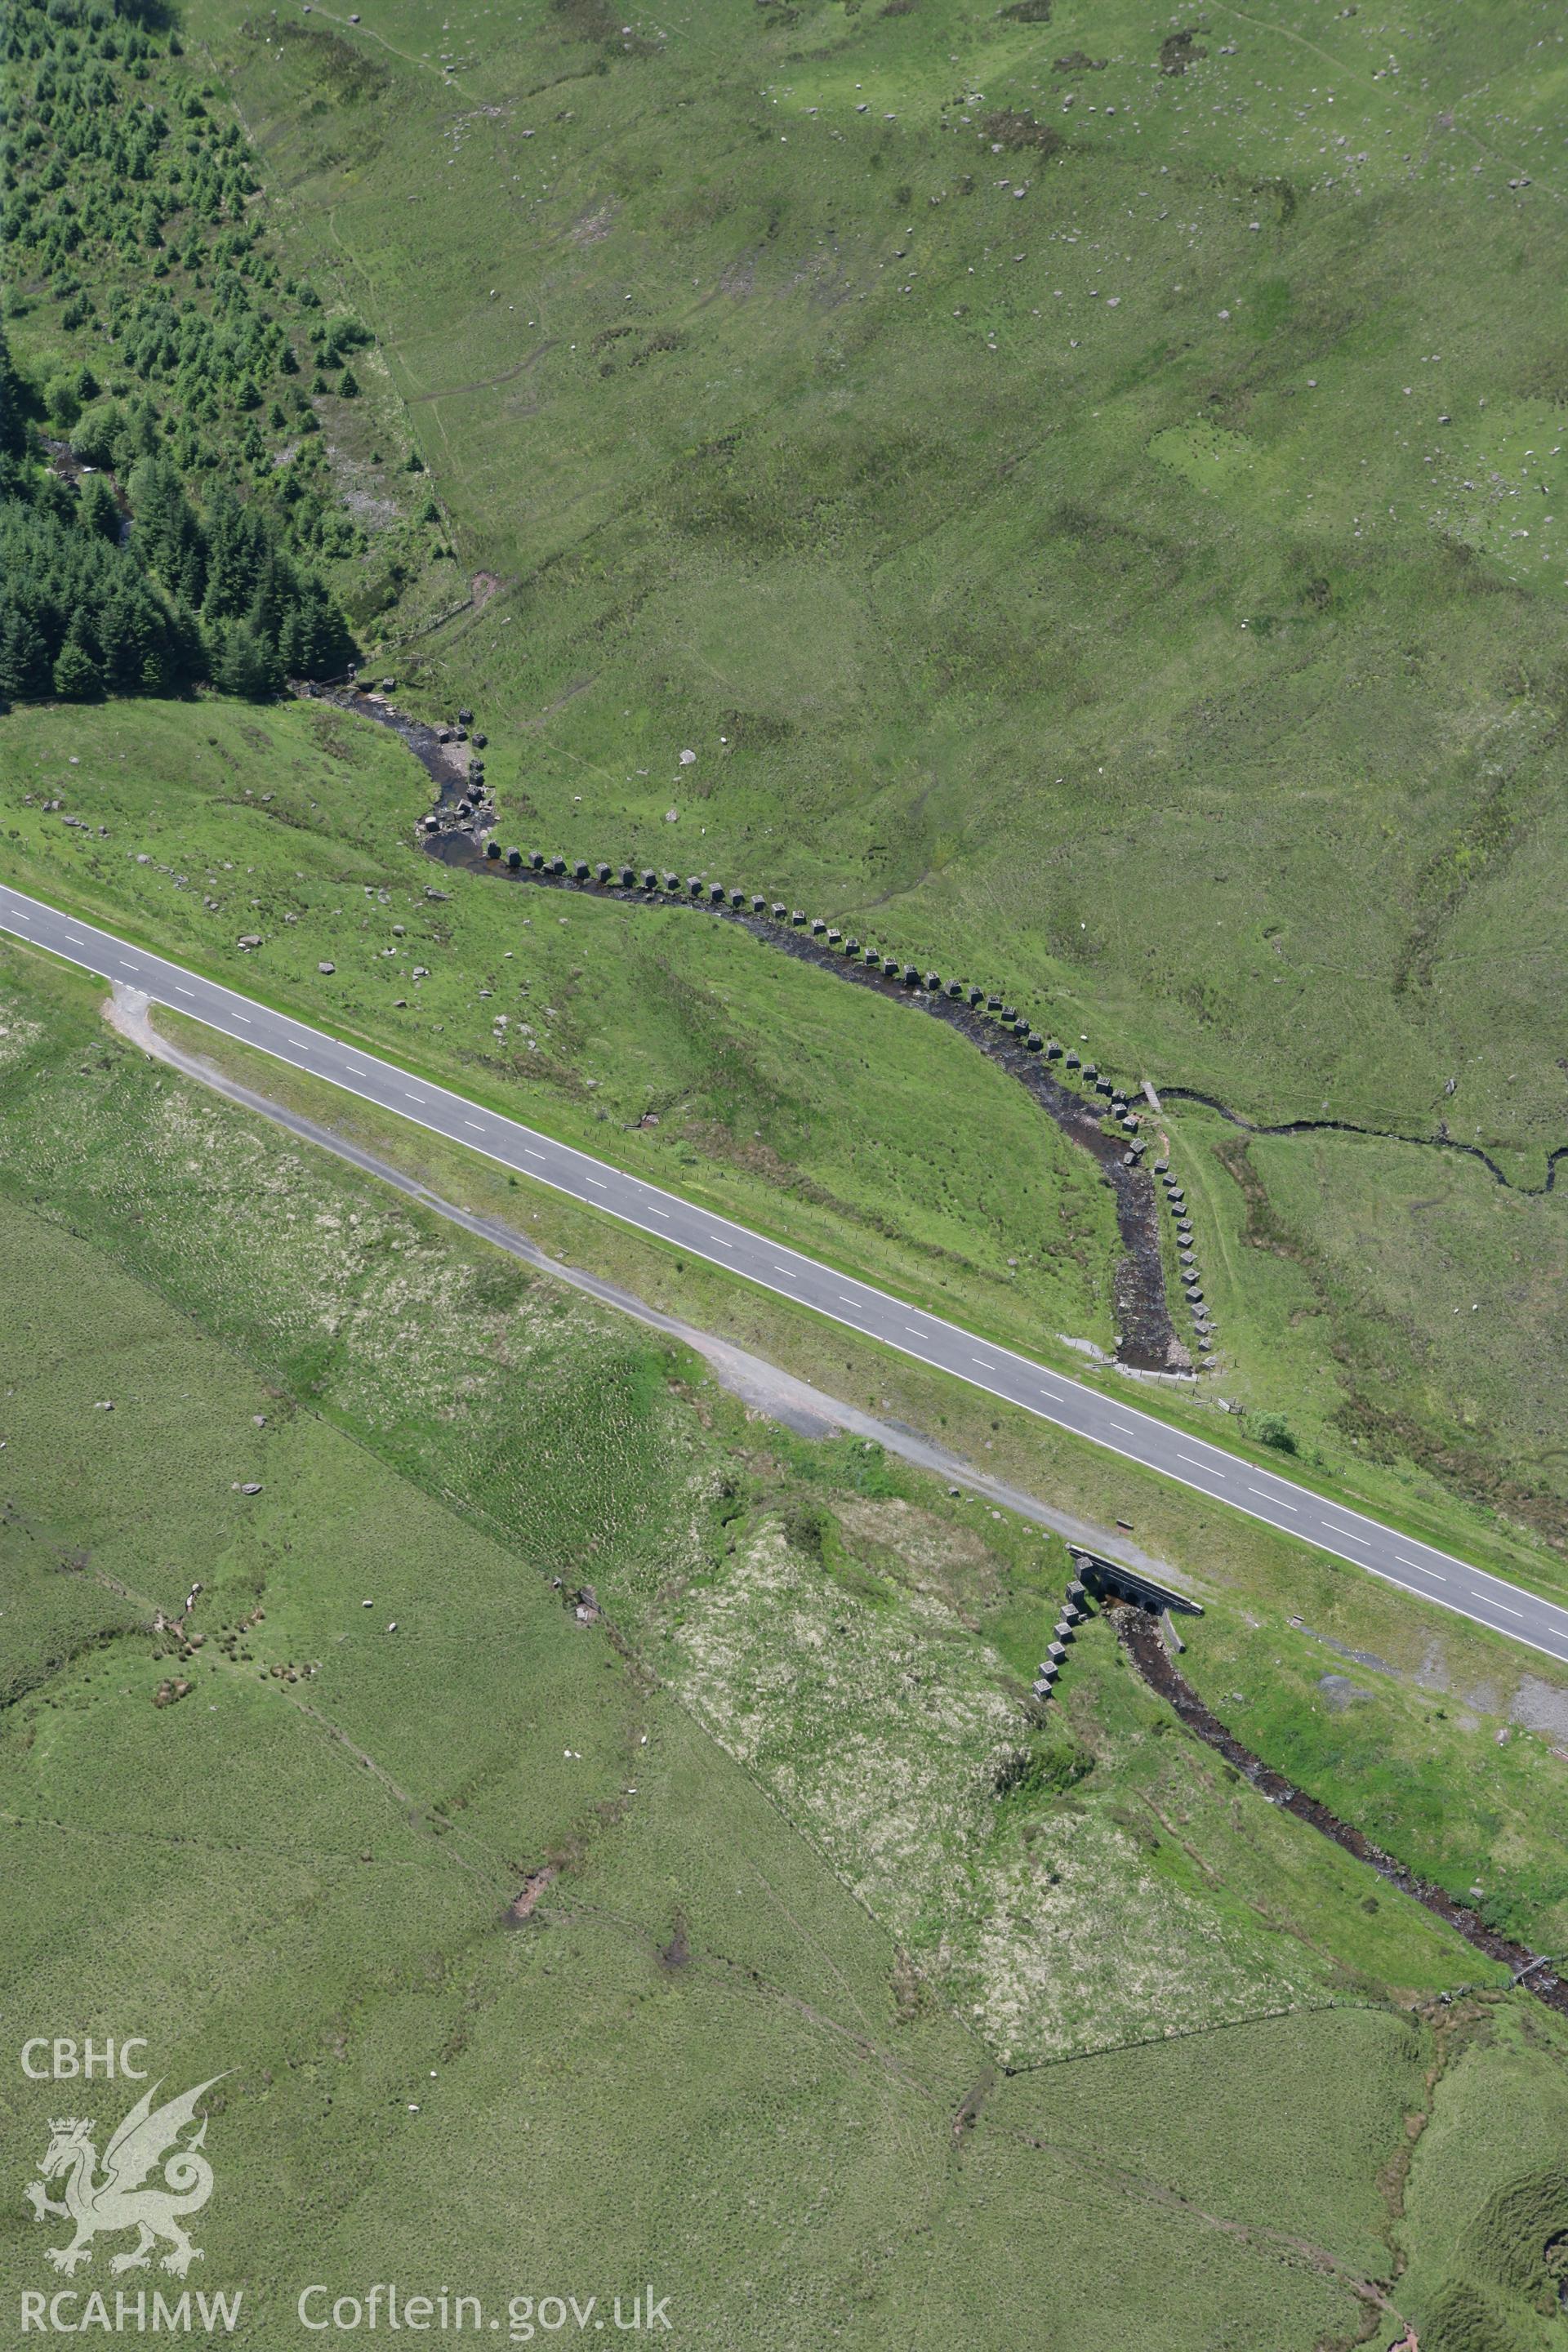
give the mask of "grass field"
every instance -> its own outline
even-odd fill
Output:
[[[1183,47],[1129,8],[1024,19],[936,0],[905,10],[694,7],[625,34],[588,8],[429,12],[393,0],[353,26],[278,32],[208,0],[191,17],[236,82],[298,250],[374,323],[468,560],[507,586],[420,654],[415,689],[485,707],[504,810],[526,798],[554,828],[582,810],[644,853],[752,873],[960,961],[1046,990],[1159,1080],[1199,1084],[1248,1109],[1479,1131],[1525,1179],[1564,1138],[1550,1025],[1563,970],[1550,911],[1563,857],[1557,405],[1567,393],[1554,315],[1563,234],[1546,157],[1562,131],[1552,36],[1526,7],[1497,4],[1473,23],[1418,6],[1394,29],[1297,5],[1215,19]],[[1506,288],[1482,324],[1468,289]]]
[[[689,1357],[142,1058],[102,1026],[92,984],[0,943],[0,1832],[27,1899],[5,1942],[1,2002],[39,2031],[144,2035],[173,2087],[216,2074],[200,2288],[246,2287],[240,2342],[303,2346],[298,2286],[479,2294],[500,2340],[528,2340],[540,2296],[662,2294],[691,2345],[1310,2352],[1415,2333],[1425,2352],[1550,2352],[1566,2343],[1568,2042],[1528,1994],[1188,1738],[1092,1622],[1045,1720],[1026,1701],[1068,1569],[1060,1543],[858,1443],[810,1444],[740,1410]],[[387,459],[418,443],[461,566],[395,524],[339,581],[410,708],[479,709],[505,840],[658,862],[776,893],[1018,995],[1127,1078],[1157,1083],[1226,1346],[1222,1388],[1179,1410],[1506,1570],[1560,1585],[1568,1517],[1560,1399],[1563,805],[1560,146],[1563,36],[1514,1],[1384,22],[1300,1],[1156,25],[1124,8],[803,0],[622,23],[591,0],[273,18],[194,0],[186,56],[237,102],[290,264],[374,326],[361,402],[329,406],[334,481],[353,513],[396,502]],[[948,1032],[712,924],[442,876],[410,845],[426,784],[394,740],[327,709],[202,702],[12,711],[0,728],[6,875],[1042,1355],[1111,1336],[1110,1196],[1020,1091]],[[1513,1935],[1553,1951],[1568,1941],[1564,1679],[1500,1641],[1070,1442],[268,1066],[262,1080],[563,1254],[1162,1551],[1204,1600],[1183,1670],[1254,1750]],[[10,2076],[0,2123],[20,2183],[68,2091]],[[14,2192],[0,2233],[7,2290],[58,2284]],[[1378,1131],[1247,1137],[1191,1091],[1264,1122],[1325,1117]],[[47,299],[16,330],[30,368],[58,358]],[[1399,1139],[1439,1134],[1485,1147],[1503,1176]],[[374,571],[405,540],[418,578],[389,604]]]
[[[426,588],[370,649],[416,709],[479,708],[503,836],[664,862],[800,898],[910,952],[996,980],[1125,1076],[1216,1096],[1254,1118],[1315,1118],[1484,1147],[1510,1189],[1453,1155],[1342,1135],[1260,1142],[1251,1159],[1310,1276],[1227,1251],[1231,1178],[1202,1241],[1236,1397],[1290,1421],[1327,1476],[1361,1482],[1368,1455],[1472,1531],[1568,1542],[1550,1391],[1560,1209],[1540,1188],[1563,1142],[1558,478],[1560,230],[1535,150],[1555,134],[1556,72],[1525,10],[1489,6],[1484,36],[1420,10],[1394,35],[1302,5],[1184,31],[957,7],[701,9],[625,33],[586,6],[433,17],[405,1],[353,25],[251,17],[205,1],[190,14],[191,55],[235,92],[288,260],[377,329],[363,403],[330,404],[343,496],[355,512],[386,490],[370,458],[417,440],[478,598],[434,633]],[[871,1013],[681,928],[571,914],[545,1021],[498,985],[491,924],[464,908],[420,992],[431,1055],[532,1067],[563,1118],[658,1116],[666,1170],[870,1270],[937,1283],[999,1330],[1110,1338],[1110,1204],[1048,1152],[1050,1185],[1022,1171],[1023,1113]],[[139,766],[121,816],[139,842],[258,869],[258,916],[279,918],[293,869],[212,801],[211,732],[247,764],[233,713],[146,711],[114,742],[115,714],[37,712],[6,721],[4,771],[19,793],[70,733],[89,767]],[[252,966],[300,994],[334,949],[329,897]],[[351,748],[378,790],[338,802],[356,845],[405,823],[419,790]],[[101,899],[151,919],[161,878],[100,861]],[[359,1017],[404,968],[392,957],[326,993]],[[51,308],[37,299],[16,332],[47,372]],[[1482,333],[1462,292],[1472,278],[1508,289]],[[1206,1118],[1173,1096],[1177,1127],[1207,1150]],[[1449,1293],[1496,1296],[1489,1329]],[[167,837],[165,776],[189,792]]]
[[[5,723],[9,872],[113,913],[124,909],[149,936],[426,1066],[445,1071],[685,1191],[699,1190],[805,1245],[840,1254],[1023,1331],[1111,1340],[1110,1280],[1118,1248],[1112,1202],[1093,1164],[1002,1074],[939,1025],[791,964],[742,934],[691,918],[542,897],[443,875],[411,845],[426,780],[395,739],[321,705],[248,713],[209,704],[199,733],[181,706],[138,702],[89,711],[16,710]]]
[[[432,867],[409,841],[427,785],[416,765],[384,731],[315,705],[258,712],[147,702],[12,713],[1,741],[8,873],[22,885],[132,927],[133,933],[670,1184],[1048,1358],[1063,1335],[1110,1346],[1117,1243],[1111,1201],[1090,1163],[1012,1082],[942,1026],[792,961],[731,929],[684,914],[563,899]],[[1386,1261],[1407,1277],[1380,1343],[1353,1255],[1325,1255],[1307,1290],[1277,1252],[1245,1249],[1246,1188],[1215,1165],[1206,1138],[1243,1139],[1184,1106],[1163,1122],[1192,1191],[1211,1295],[1227,1334],[1225,1397],[1254,1415],[1227,1421],[1210,1394],[1195,1421],[1233,1439],[1282,1411],[1300,1442],[1301,1467],[1449,1544],[1551,1585],[1562,1576],[1562,1458],[1528,1418],[1544,1355],[1558,1346],[1551,1279],[1557,1201],[1500,1195],[1510,1228],[1542,1269],[1485,1328],[1493,1366],[1489,1411],[1476,1421],[1467,1350],[1452,1340],[1453,1252],[1484,1261],[1500,1235],[1485,1223],[1490,1180],[1472,1163],[1405,1151],[1444,1192],[1418,1244]],[[1259,1140],[1255,1155],[1333,1150],[1373,1192],[1368,1222],[1389,1222],[1372,1169],[1400,1148],[1346,1138]],[[1307,1246],[1318,1214],[1310,1199],[1293,1203]],[[1405,1384],[1389,1384],[1391,1340]],[[1448,1442],[1470,1413],[1471,1442]]]
[[[1237,1881],[1226,1940],[1194,1909],[1191,1855],[1128,1811],[1124,1783],[1158,1787],[1156,1708],[1134,1699],[1103,1628],[1085,1642],[1073,1706],[1075,1746],[1036,1753],[1023,1699],[1070,1570],[1060,1543],[947,1502],[933,1511],[927,1481],[850,1446],[819,1454],[747,1439],[740,1472],[724,1472],[684,1403],[688,1377],[626,1326],[483,1250],[468,1266],[417,1214],[182,1082],[163,1079],[116,1041],[27,1061],[9,1087],[12,1182],[112,1242],[160,1292],[243,1342],[247,1355],[436,1496],[461,1498],[524,1553],[573,1584],[586,1577],[701,1720],[831,1860],[847,1883],[985,2029],[1010,2062],[1107,2040],[1142,2038],[1173,2021],[1292,2004],[1354,1982],[1451,1983],[1456,1948],[1405,1905],[1389,1929],[1366,1924],[1339,1856],[1263,1806],[1237,1848],[1203,1768],[1168,1803],[1213,1816],[1207,1836],[1228,1850],[1218,1874]],[[1034,1854],[1031,1804],[996,1794],[1016,1783],[1062,1797],[1061,1894]],[[1082,1961],[1079,1907],[1121,1881],[1117,1966]],[[1012,1926],[1035,1880],[1044,1948],[1023,1976]],[[1074,1775],[1102,1754],[1108,1811],[1070,1794]],[[1311,1917],[1315,1892],[1343,1919],[1337,1942]],[[585,1444],[600,1465],[592,1480],[573,1472]]]
[[[1568,1538],[1568,1456],[1559,1401],[1565,1367],[1561,1318],[1556,1311],[1568,1265],[1568,1196],[1559,1188],[1533,1198],[1500,1185],[1479,1161],[1374,1139],[1332,1134],[1247,1137],[1202,1108],[1167,1105],[1166,1130],[1203,1238],[1205,1293],[1226,1337],[1228,1393],[1259,1425],[1271,1414],[1304,1463],[1407,1462],[1562,1550]]]
[[[1534,2021],[1501,2011],[1459,2015],[1438,2043],[1443,2069],[1428,2126],[1416,2142],[1407,2181],[1407,2288],[1412,2300],[1428,2315],[1420,2337],[1441,2352],[1462,2352],[1487,2341],[1523,2349],[1561,2344],[1568,2329],[1560,2305],[1562,2218],[1568,2210],[1568,2184],[1562,2163],[1564,2085],[1563,2037]],[[1489,2193],[1478,2198],[1478,2180],[1491,2183]]]
[[[850,1398],[943,1437],[979,1462],[1087,1517],[1123,1515],[1209,1611],[1191,1670],[1206,1697],[1271,1762],[1461,1897],[1478,1882],[1500,1927],[1553,1949],[1568,1922],[1568,1854],[1562,1844],[1560,1748],[1568,1739],[1568,1694],[1548,1663],[1130,1469],[1045,1427],[846,1339],[843,1360],[826,1358],[817,1326],[550,1197],[521,1192],[499,1171],[361,1109],[347,1118],[348,1132],[479,1212],[517,1220],[538,1241]],[[541,1447],[557,1455],[556,1398],[465,1391],[463,1464],[436,1467],[422,1419],[455,1382],[447,1297],[412,1264],[360,1297],[342,1260],[343,1213],[328,1206],[315,1223],[298,1200],[296,1161],[235,1149],[232,1114],[181,1088],[189,1113],[149,1137],[144,1093],[103,1083],[125,1066],[118,1042],[95,1038],[11,1097],[16,1148],[64,1210],[103,1221],[162,1287],[184,1292],[194,1240],[211,1311],[237,1311],[224,1269],[250,1252],[267,1315],[255,1344],[402,1465],[426,1463],[441,1491],[481,1484],[487,1507],[523,1538],[531,1528],[502,1431],[541,1429]],[[1033,1673],[1067,1570],[1058,1547],[1007,1521],[1008,1575],[995,1569],[1001,1532],[983,1505],[959,1500],[928,1535],[938,1560],[969,1564],[965,1611],[1022,1685]],[[681,1644],[700,1651],[710,1720],[726,1722],[759,1673],[776,1683],[775,1622],[799,1615],[796,1582],[812,1570],[770,1521],[744,1553],[745,1588],[725,1584],[710,1627],[700,1604]],[[821,1651],[847,1650],[851,1720],[899,1747],[907,1616],[865,1605],[887,1600],[875,1527],[858,1524],[854,1544],[873,1560],[867,1583],[822,1589]],[[834,1837],[846,1696],[832,1675],[815,1692],[810,1738],[794,1712],[769,1730],[767,1707],[752,1689],[745,1738],[762,1738],[772,1774]],[[235,1051],[235,1073],[331,1120],[343,1117],[341,1099]],[[957,1909],[973,1928],[994,1909],[1011,1860],[988,1859]],[[913,1812],[917,1843],[973,1849],[977,1819]],[[1079,2031],[1051,1986],[1036,1986],[1015,2012],[1051,2036]],[[1111,1701],[1097,1676],[1072,1701],[1091,1743]],[[378,1265],[385,1223],[369,1211],[353,1255]],[[886,1464],[894,1518],[920,1489]],[[987,1669],[979,1686],[954,1685],[952,1705],[986,1711]],[[37,989],[49,967],[13,952],[9,967]],[[919,1871],[893,1870],[895,1899],[915,1904]],[[173,1226],[148,1216],[144,1192],[184,1211]],[[925,1770],[952,1781],[941,1748],[921,1739]],[[11,1020],[18,1038],[39,1026],[24,993]],[[1139,1799],[1134,1822],[1157,1837],[1156,1818]],[[415,1381],[414,1366],[434,1353],[438,1370]],[[153,1153],[145,1184],[127,1179]]]
[[[890,1461],[750,1423],[683,1360],[158,1071],[99,1029],[87,984],[8,955],[0,1249],[16,1362],[5,1400],[5,1656],[15,1677],[0,1747],[0,1820],[37,1900],[6,1949],[10,2011],[155,2036],[154,2063],[184,2081],[232,2067],[210,2130],[218,2171],[202,2286],[246,2285],[257,2309],[240,2340],[303,2343],[289,2301],[298,2260],[345,2292],[388,2274],[483,2294],[619,2292],[652,2277],[692,2343],[797,2345],[803,2329],[868,2344],[974,2342],[1115,2345],[1161,2303],[1163,2343],[1311,2343],[1356,2332],[1359,2281],[1390,2274],[1393,2217],[1381,2176],[1421,2095],[1425,2000],[1479,1964],[1413,1906],[1365,1906],[1366,1874],[1245,1790],[1225,1788],[1091,1632],[1065,1718],[1000,1801],[996,1766],[1033,1748],[1016,1695],[1066,1568],[1055,1544],[976,1517]],[[22,2168],[36,2160],[44,2092],[9,2088],[4,2128]],[[149,1630],[201,1576],[194,1654]],[[32,2284],[41,2240],[15,2217],[0,2234],[7,2276]],[[555,1866],[524,1928],[503,1918],[532,1872]],[[607,1615],[585,1626],[566,1604],[586,1577]],[[1099,2042],[1098,2076],[1038,2062]]]

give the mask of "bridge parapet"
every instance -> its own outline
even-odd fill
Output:
[[[1085,1588],[1098,1599],[1125,1601],[1153,1615],[1163,1613],[1203,1615],[1202,1606],[1189,1596],[1142,1573],[1079,1548],[1068,1547],[1076,1570]]]

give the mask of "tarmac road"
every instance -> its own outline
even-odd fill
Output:
[[[1151,1416],[1120,1396],[1105,1394],[580,1151],[95,927],[0,884],[0,927],[106,980],[131,985],[163,1005],[473,1150],[929,1366],[936,1368],[1401,1588],[1554,1658],[1568,1662],[1568,1611]]]

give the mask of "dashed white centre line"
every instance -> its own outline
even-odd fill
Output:
[[[177,983],[175,992],[190,997],[195,993],[191,991]]]
[[[544,1164],[545,1156],[542,1153],[524,1147],[524,1156]]]
[[[584,1181],[587,1185],[595,1189],[604,1190],[607,1189],[604,1181],[592,1176],[586,1176]]]
[[[1281,1496],[1274,1496],[1268,1498],[1279,1507],[1280,1507],[1299,1516],[1299,1507],[1286,1500]],[[1259,1493],[1263,1490],[1252,1490]]]
[[[647,1213],[659,1218],[664,1221],[668,1222],[669,1213],[648,1203]],[[538,1158],[542,1155],[530,1153],[531,1157]]]
[[[1506,1613],[1517,1619],[1522,1619],[1523,1612],[1502,1603],[1493,1601],[1492,1605],[1502,1613]],[[1470,1597],[1479,1602],[1489,1597],[1479,1593],[1472,1593]]]
[[[67,934],[68,943],[81,947],[86,942],[75,935]]]
[[[363,1076],[368,1074],[362,1068],[356,1066],[347,1065],[345,1066],[351,1075],[358,1076]]]
[[[233,1018],[245,1025],[250,1025],[249,1017],[237,1012],[233,1013]]]
[[[1178,1458],[1193,1466],[1202,1467],[1217,1477],[1223,1477],[1224,1473],[1215,1469],[1206,1461],[1185,1454],[1178,1450]]]
[[[120,962],[121,968],[129,971],[136,972],[139,968],[121,958]]]
[[[483,1131],[481,1123],[471,1120],[466,1119],[465,1124],[474,1131]]]

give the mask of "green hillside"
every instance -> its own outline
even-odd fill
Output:
[[[699,7],[626,29],[586,4],[501,14],[378,5],[358,26],[195,12],[287,203],[290,246],[373,323],[472,572],[498,576],[499,593],[411,652],[430,703],[484,706],[501,807],[625,849],[799,893],[936,958],[1037,987],[1163,1087],[1192,1085],[1260,1118],[1321,1116],[1481,1140],[1524,1183],[1563,1141],[1563,950],[1552,912],[1564,855],[1559,412],[1568,383],[1557,306],[1564,236],[1547,158],[1563,137],[1559,41],[1528,8],[1412,9],[1394,24],[1305,4],[1186,25],[1121,7],[844,6]]]
[[[1522,8],[1371,19],[1310,5],[1196,21],[944,5],[710,8],[626,26],[595,6],[247,16],[202,1],[174,38],[119,36],[121,115],[142,86],[192,133],[152,153],[154,300],[127,248],[82,243],[35,205],[6,323],[40,414],[84,366],[100,389],[83,425],[131,465],[153,420],[204,515],[229,404],[238,484],[279,514],[409,708],[479,710],[500,839],[658,863],[803,902],[888,946],[1010,990],[1132,1084],[1148,1077],[1195,1199],[1228,1400],[1287,1423],[1301,1456],[1364,1490],[1386,1475],[1461,1525],[1528,1545],[1568,1543],[1568,1462],[1544,1398],[1560,1366],[1563,840],[1558,532],[1561,227],[1542,159],[1560,132],[1559,39]],[[593,959],[546,1055],[432,1037],[572,1115],[659,1116],[661,1156],[840,1258],[952,1291],[987,1328],[1111,1343],[1114,1235],[1088,1167],[1019,1108],[945,1120],[953,1064],[788,965],[766,975],[687,925],[599,922],[584,909]],[[268,791],[268,755],[195,704],[17,710],[0,730],[16,873],[52,887],[29,790],[111,786],[127,740],[149,780],[117,812],[157,858],[165,777],[188,782],[165,846],[242,869],[257,848],[227,803]],[[149,300],[210,310],[232,280],[278,373],[272,410],[230,382],[202,387],[148,336]],[[148,917],[144,882],[100,857],[95,903]],[[427,789],[413,762],[377,804],[406,842]],[[296,906],[301,983],[338,943]],[[475,954],[525,931],[511,906],[473,917]],[[1247,1140],[1204,1105],[1306,1133]],[[25,125],[15,170],[31,190],[47,153]],[[234,761],[225,794],[202,763],[215,728]],[[202,613],[212,663],[241,625]]]
[[[1568,2094],[1553,2021],[1416,1907],[1218,1769],[1131,1677],[1103,1623],[1088,1630],[1058,1720],[1031,1733],[1019,1675],[1067,1570],[1058,1545],[971,1515],[873,1449],[805,1444],[741,1414],[688,1359],[152,1065],[99,1026],[92,988],[11,950],[0,975],[0,1270],[16,1362],[3,1404],[7,1506],[0,1521],[0,1835],[32,1896],[4,1948],[6,2011],[92,2034],[142,2031],[172,2089],[227,2072],[207,2103],[214,2189],[192,2288],[245,2296],[235,2342],[302,2347],[300,2287],[474,2294],[516,2342],[542,2296],[667,2296],[675,2338],[698,2346],[1163,2347],[1343,2342],[1463,2302],[1455,2237],[1484,2246],[1487,2310],[1533,2352],[1555,2340],[1537,2308],[1544,2239],[1563,2221],[1547,2124]],[[22,2180],[41,2158],[60,2088],[14,2077],[0,2102],[8,2163]],[[47,2235],[17,2199],[0,2233],[5,2292],[38,2291]],[[1519,2097],[1544,2119],[1533,2137],[1498,2127]],[[101,2124],[128,2102],[100,2080],[89,2105]]]
[[[975,1038],[734,924],[426,854],[431,774],[369,716],[289,691],[355,658],[418,719],[475,714],[498,846],[653,866],[796,906],[899,958],[985,983],[1117,1078],[1184,1185],[1219,1348],[1158,1410],[1540,1587],[1564,1580],[1568,768],[1568,345],[1563,327],[1568,34],[1521,0],[1384,12],[1309,0],[1158,16],[1109,0],[701,0],[625,18],[605,0],[247,5],[229,0],[20,0],[0,28],[5,340],[0,344],[0,867],[5,877],[1104,1387],[1128,1305],[1126,1188]],[[1250,1757],[1532,1952],[1568,1942],[1564,1675],[1541,1656],[173,1018],[165,1031],[545,1254],[527,1264],[143,1053],[104,1022],[100,983],[0,938],[0,1838],[11,1886],[0,2005],[22,2035],[140,2036],[171,2092],[202,2081],[214,2188],[193,2273],[48,2267],[66,2224],[37,2169],[61,2132],[112,2130],[128,2084],[0,2079],[0,2302],[30,2341],[41,2293],[242,2293],[235,2343],[294,2352],[384,2281],[505,2344],[619,2331],[637,2295],[694,2352],[1562,2352],[1568,2344],[1568,2033],[1526,1980],[1252,1784]],[[1201,1745],[1092,1613],[1048,1706],[1030,1694],[1071,1570],[1060,1538],[857,1436],[808,1438],[741,1402],[687,1349],[552,1276],[578,1265],[1169,1559],[1202,1598],[1180,1670],[1246,1750]],[[1179,1307],[1176,1227],[1156,1208],[1147,1245]]]

